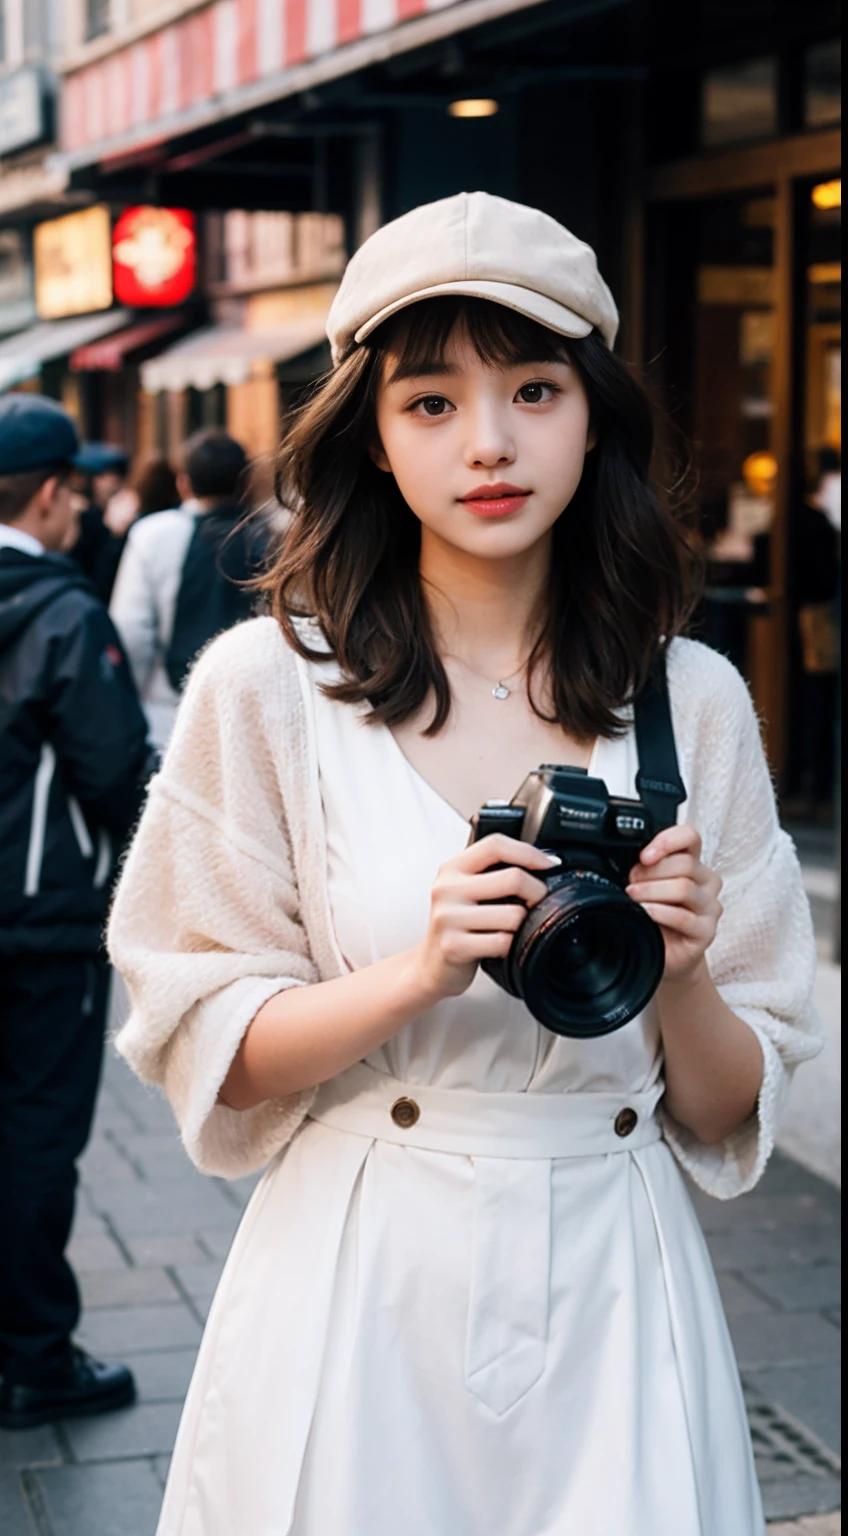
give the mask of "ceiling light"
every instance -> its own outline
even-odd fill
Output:
[[[459,99],[450,103],[447,110],[451,116],[459,118],[480,118],[494,116],[499,110],[499,105],[496,100],[484,98]]]
[[[841,179],[834,179],[817,185],[812,189],[811,198],[814,205],[820,209],[827,210],[841,207]]]

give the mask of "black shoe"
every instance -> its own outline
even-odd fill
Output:
[[[0,1385],[0,1427],[8,1430],[25,1429],[67,1418],[105,1413],[131,1405],[136,1396],[134,1379],[129,1369],[122,1365],[108,1366],[93,1359],[77,1346],[71,1346],[69,1354],[59,1371],[38,1386],[15,1384],[5,1378]]]

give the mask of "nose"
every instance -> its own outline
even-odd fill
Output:
[[[468,430],[465,447],[465,461],[470,468],[488,469],[513,463],[516,456],[515,445],[506,415],[499,401],[483,397],[478,399],[468,418]]]

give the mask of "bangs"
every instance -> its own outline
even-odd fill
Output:
[[[383,356],[390,354],[397,359],[391,375],[391,382],[444,370],[449,344],[453,338],[469,342],[480,360],[486,367],[505,368],[526,364],[569,360],[568,340],[534,320],[495,302],[477,297],[445,295],[419,301],[399,311],[381,324],[362,344]]]

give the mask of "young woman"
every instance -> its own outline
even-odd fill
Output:
[[[679,636],[688,608],[683,544],[650,476],[651,421],[644,395],[612,353],[617,313],[590,251],[545,215],[476,192],[416,210],[376,233],[351,261],[329,320],[337,366],[302,409],[283,445],[280,489],[295,518],[269,584],[274,612],[214,641],[194,670],[169,752],[124,871],[110,933],[134,1006],[118,1046],[143,1077],[164,1085],[198,1167],[231,1177],[271,1163],[248,1208],[218,1290],[183,1417],[163,1507],[162,1536],[611,1536],[754,1536],[764,1529],[739,1383],[708,1257],[676,1163],[721,1199],[751,1188],[765,1167],[789,1070],[817,1049],[809,1000],[814,962],[810,922],[792,844],[780,831],[756,722],[743,682],[723,658]],[[495,835],[469,845],[472,816],[487,798],[507,798],[541,762],[588,768],[617,795],[636,795],[631,701],[664,651],[687,805],[634,864],[626,891],[662,928],[666,970],[652,1003],[618,1032],[583,1042],[551,1033],[479,968],[506,953],[552,862],[541,848]]]

